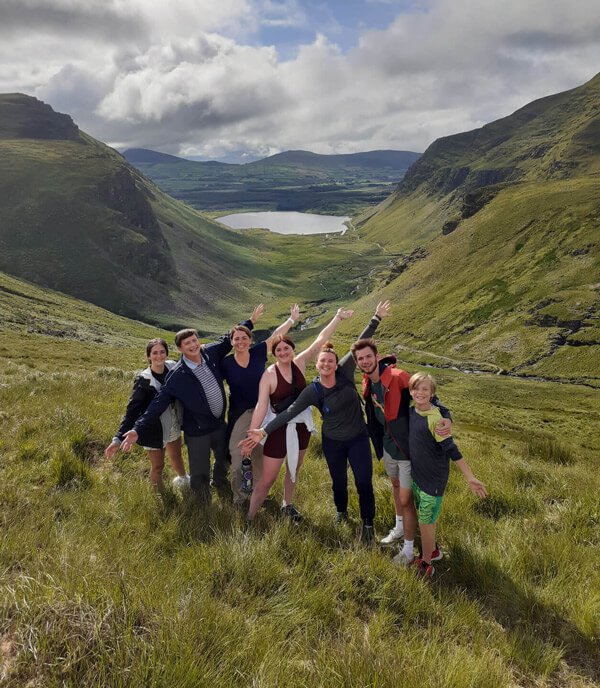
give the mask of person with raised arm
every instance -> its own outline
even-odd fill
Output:
[[[229,388],[228,425],[228,445],[231,458],[230,478],[234,505],[241,507],[249,496],[242,489],[242,454],[238,444],[247,434],[254,409],[258,401],[260,380],[264,372],[269,349],[278,336],[287,334],[291,327],[298,321],[300,312],[298,305],[294,304],[290,310],[290,316],[265,340],[257,344],[252,344],[252,332],[243,325],[235,325],[230,332],[230,340],[234,351],[221,361],[221,373]],[[263,453],[260,445],[253,450],[251,456],[253,485],[258,484],[262,473]],[[256,313],[255,321],[263,314],[264,308],[261,303]]]
[[[309,347],[294,356],[295,344],[288,336],[278,336],[272,342],[271,351],[277,361],[263,373],[259,387],[259,398],[250,422],[250,427],[258,427],[269,418],[289,407],[307,385],[304,375],[307,363],[315,359],[321,347],[333,333],[341,321],[352,316],[353,312],[341,308]],[[277,477],[287,454],[282,513],[294,521],[300,521],[303,517],[294,504],[295,484],[309,442],[311,430],[315,427],[309,410],[297,418],[293,416],[266,440],[263,449],[263,468],[261,478],[253,489],[247,519],[252,520],[260,509]],[[247,448],[243,440],[240,444],[247,456],[259,442]]]
[[[170,404],[178,399],[183,408],[183,422],[184,438],[188,451],[191,490],[202,501],[211,502],[210,485],[229,490],[228,472],[229,460],[227,449],[225,416],[226,400],[220,364],[223,359],[231,350],[231,339],[228,332],[213,343],[201,344],[196,330],[187,328],[176,333],[175,343],[182,356],[180,360],[170,372],[161,389],[146,411],[135,423],[132,429],[124,434],[121,450],[128,451],[144,429],[163,413]],[[257,307],[250,318],[241,323],[251,330],[261,307]],[[214,453],[214,463],[211,482],[210,450]]]
[[[332,482],[333,497],[337,512],[336,519],[339,523],[348,520],[348,499],[347,470],[350,463],[359,499],[359,507],[363,526],[361,536],[364,541],[369,544],[374,540],[373,523],[375,512],[375,501],[372,482],[372,458],[368,432],[362,410],[361,401],[354,382],[355,363],[350,351],[338,363],[338,357],[328,340],[320,348],[316,363],[318,377],[304,389],[296,401],[287,409],[263,427],[250,430],[244,444],[246,452],[266,437],[270,437],[293,418],[311,406],[317,407],[322,415],[322,445]],[[382,319],[388,312],[390,304],[387,300],[378,304],[376,311],[360,337],[369,337],[373,335]]]

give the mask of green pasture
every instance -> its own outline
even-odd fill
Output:
[[[600,577],[597,565],[600,527],[597,458],[600,447],[598,391],[587,387],[439,370],[440,395],[454,412],[456,441],[491,494],[485,502],[476,501],[457,470],[452,472],[438,535],[445,554],[431,583],[391,564],[392,552],[360,546],[356,497],[352,488],[350,525],[334,526],[330,483],[318,440],[314,440],[298,484],[298,504],[307,520],[296,527],[279,518],[280,483],[256,524],[249,527],[231,505],[217,497],[209,509],[170,491],[160,500],[147,484],[148,464],[141,449],[106,463],[101,454],[116,428],[136,371],[143,366],[143,344],[156,330],[58,295],[47,296],[63,302],[62,336],[32,330],[31,322],[17,322],[17,301],[42,294],[16,281],[2,283],[0,309],[13,315],[13,323],[0,325],[4,364],[0,373],[1,467],[0,500],[0,686],[14,688],[25,686],[212,686],[501,687],[595,686],[599,680]],[[393,507],[382,465],[376,464],[377,534],[384,535],[393,522]],[[57,320],[37,311],[38,329],[58,327]]]

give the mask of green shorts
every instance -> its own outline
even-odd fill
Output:
[[[421,490],[413,479],[412,484],[412,490],[419,523],[424,524],[435,524],[440,514],[443,496],[433,496],[428,494]]]

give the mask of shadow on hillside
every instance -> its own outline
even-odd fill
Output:
[[[532,659],[532,645],[543,646],[548,650],[561,653],[565,661],[574,669],[594,681],[600,681],[600,651],[592,639],[584,635],[578,627],[569,620],[563,617],[556,607],[541,602],[531,593],[521,588],[497,566],[488,560],[475,558],[467,549],[459,546],[453,548],[448,570],[439,565],[438,585],[442,594],[451,593],[450,604],[458,590],[482,606],[510,633],[514,646],[515,659],[525,665],[536,665]]]

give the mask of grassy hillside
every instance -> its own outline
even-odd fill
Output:
[[[298,503],[307,521],[296,528],[278,518],[281,484],[255,527],[249,529],[228,503],[217,500],[207,511],[173,493],[158,501],[146,481],[148,465],[141,449],[108,465],[100,456],[118,422],[130,390],[134,370],[142,365],[142,343],[157,330],[0,274],[0,336],[5,360],[0,373],[0,414],[4,430],[0,439],[0,684],[3,688],[109,686],[197,688],[244,686],[427,688],[481,686],[499,688],[518,686],[590,688],[600,682],[598,640],[600,614],[598,483],[595,458],[600,448],[597,434],[588,430],[599,423],[598,392],[585,387],[440,371],[441,395],[454,412],[457,442],[491,494],[487,501],[478,504],[453,470],[440,525],[440,542],[446,553],[431,584],[391,565],[392,552],[362,548],[357,540],[358,512],[352,489],[350,525],[334,526],[330,482],[315,440],[298,485]],[[377,532],[384,535],[394,518],[389,489],[381,464],[376,466]]]
[[[230,321],[259,301],[275,302],[284,312],[292,300],[307,301],[343,300],[382,258],[377,246],[361,257],[350,251],[347,238],[301,237],[294,239],[262,232],[238,232],[219,225],[164,194],[123,159],[118,153],[79,131],[67,115],[58,115],[34,98],[18,95],[0,96],[0,191],[4,200],[0,207],[0,269],[38,284],[79,297],[123,315],[142,318],[169,326],[201,320],[204,328],[218,332],[223,319]],[[338,264],[344,264],[347,270],[339,271]]]
[[[198,162],[186,160],[144,149],[132,149],[124,152],[124,157],[168,193],[200,210],[209,211],[241,209],[288,210],[323,212],[342,215],[351,214],[367,205],[379,203],[387,196],[420,154],[404,151],[378,151],[341,155],[321,155],[305,151],[288,151],[250,163],[237,165],[215,162]]]
[[[600,144],[600,75],[582,87],[537,101],[510,116],[477,130],[437,140],[412,167],[395,194],[381,206],[361,219],[360,238],[381,244],[390,254],[391,266],[377,276],[386,285],[381,294],[396,299],[400,307],[386,331],[411,349],[425,349],[448,357],[448,363],[476,366],[485,363],[520,374],[567,377],[597,384],[600,379],[600,324],[598,319],[600,280]]]

